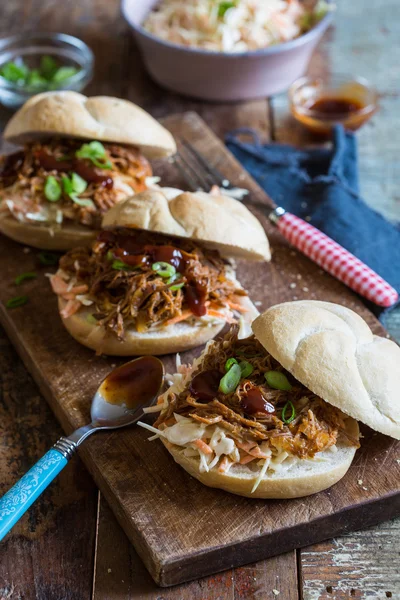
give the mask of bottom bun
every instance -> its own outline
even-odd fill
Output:
[[[120,341],[113,333],[104,331],[102,326],[90,323],[87,318],[94,312],[87,308],[83,308],[68,318],[61,317],[64,325],[70,334],[81,344],[102,354],[118,356],[160,355],[185,351],[204,344],[218,334],[225,327],[225,322],[219,322],[208,325],[200,326],[191,325],[184,322],[143,333],[128,329],[124,340]],[[63,298],[59,298],[59,310],[61,311],[65,308],[66,302]]]
[[[260,468],[253,470],[247,465],[233,465],[228,473],[220,473],[216,466],[208,472],[199,472],[199,458],[185,456],[184,447],[173,445],[161,438],[160,438],[177,463],[181,466],[191,475],[207,486],[222,489],[231,493],[251,498],[272,499],[287,499],[307,496],[321,491],[330,487],[336,483],[345,475],[351,464],[356,451],[356,447],[347,445],[345,441],[338,441],[337,451],[328,450],[316,454],[315,458],[310,460],[297,459],[296,463],[287,471],[266,473],[255,491],[251,493],[254,484],[260,472]],[[350,418],[346,422],[346,431],[354,438],[358,439],[359,435],[358,422]]]
[[[26,245],[45,250],[57,250],[61,251],[70,249],[80,245],[88,245],[95,239],[96,235],[95,231],[78,224],[65,225],[55,230],[48,226],[21,222],[12,217],[6,216],[0,218],[0,232],[15,241]]]

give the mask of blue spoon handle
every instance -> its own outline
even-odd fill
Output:
[[[0,499],[0,541],[4,537],[33,503],[41,494],[66,465],[72,453],[65,452],[62,445],[65,438],[62,438],[56,445],[61,445],[60,449],[52,448]]]

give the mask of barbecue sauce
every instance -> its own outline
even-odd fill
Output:
[[[214,369],[201,372],[194,377],[190,384],[189,391],[194,398],[206,403],[211,402],[217,396],[220,382],[222,375],[218,370]]]
[[[145,356],[129,362],[111,372],[103,382],[99,390],[106,402],[116,405],[124,405],[129,409],[133,409],[140,405],[147,404],[157,396],[163,382],[164,374],[164,370],[163,363],[155,357],[151,356]]]
[[[241,397],[241,405],[245,413],[252,415],[258,413],[271,414],[275,412],[275,407],[264,398],[261,392],[258,387],[253,387],[248,390],[246,396]]]
[[[19,151],[12,154],[6,156],[3,163],[1,168],[0,177],[4,177],[4,178],[17,176],[18,170],[22,167],[25,157],[24,151]]]
[[[103,172],[101,169],[93,167],[90,161],[73,157],[59,160],[45,149],[41,149],[36,153],[36,157],[41,167],[48,171],[66,172],[73,171],[82,177],[87,182],[99,183],[108,189],[112,189],[113,185],[113,180],[109,174]]]
[[[207,287],[201,285],[201,283],[196,281],[192,281],[185,289],[185,297],[189,308],[194,315],[201,317],[207,314],[206,297],[207,299]]]
[[[339,97],[323,97],[306,107],[310,110],[319,112],[324,118],[331,119],[335,119],[339,116],[347,115],[348,116],[358,111],[365,106],[356,99],[341,98]]]

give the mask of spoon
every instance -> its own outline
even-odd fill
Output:
[[[99,430],[119,428],[136,423],[143,415],[143,409],[153,404],[158,395],[164,380],[164,367],[160,359],[150,356],[135,359],[113,370],[103,381],[93,397],[91,408],[91,423],[78,429],[68,436],[60,438],[52,448],[0,499],[0,541],[2,539],[65,466],[75,453],[80,444],[93,433]]]

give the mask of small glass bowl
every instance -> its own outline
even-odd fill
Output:
[[[291,112],[295,119],[301,123],[314,133],[322,135],[329,135],[334,125],[341,124],[348,130],[356,130],[369,120],[378,108],[378,94],[367,80],[363,78],[344,75],[332,75],[325,78],[319,77],[303,77],[294,82],[288,91]],[[353,110],[341,113],[337,111],[330,113],[313,108],[316,103],[325,100],[336,102],[349,103],[353,104]]]
[[[42,56],[50,56],[57,60],[60,66],[73,66],[80,70],[77,73],[59,84],[52,84],[51,88],[47,86],[24,86],[20,84],[11,82],[0,76],[0,102],[8,108],[15,109],[19,107],[34,95],[45,91],[64,90],[81,91],[92,78],[94,62],[94,56],[90,48],[82,41],[75,37],[60,33],[39,33],[29,34],[23,33],[0,39],[0,68],[8,62],[22,58],[24,63],[31,68],[37,68]]]

